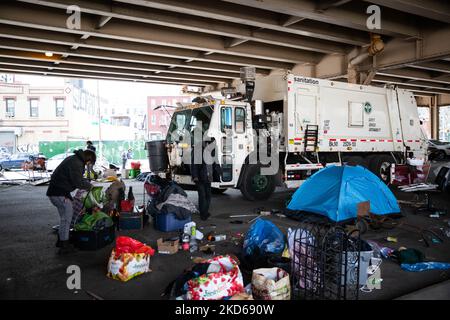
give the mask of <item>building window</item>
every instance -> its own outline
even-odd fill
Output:
[[[151,106],[153,110],[156,106],[156,100],[155,99],[151,99]]]
[[[151,118],[151,123],[152,125],[156,125],[156,115],[152,115]]]
[[[58,98],[59,99],[55,99],[56,117],[64,117],[65,115],[65,108],[64,103],[65,103],[64,99]]]
[[[114,115],[115,114],[115,110],[113,107],[111,110],[111,114]]]
[[[126,110],[126,114],[129,115],[130,113],[130,108],[127,108]]]
[[[15,117],[15,99],[10,98],[6,98],[8,99],[5,99],[6,109],[6,117]]]
[[[39,104],[38,106],[39,100],[37,99],[31,99],[29,100],[30,112],[30,117],[38,117],[39,115]]]
[[[450,106],[443,106],[439,108],[439,140],[447,142],[448,141],[450,141]]]
[[[167,100],[166,99],[162,99],[161,105],[162,104],[163,106],[167,106]]]

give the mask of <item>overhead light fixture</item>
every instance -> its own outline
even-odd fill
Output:
[[[45,52],[45,56],[48,57],[52,57],[53,55],[53,53],[51,52]]]

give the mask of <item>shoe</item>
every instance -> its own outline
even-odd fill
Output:
[[[60,250],[59,248],[58,254],[62,255],[67,254],[73,253],[77,251],[73,245],[68,241],[60,241]]]

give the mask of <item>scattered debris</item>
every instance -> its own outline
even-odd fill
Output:
[[[395,237],[391,237],[389,235],[386,239],[386,241],[391,242],[397,243],[398,241],[399,240]]]

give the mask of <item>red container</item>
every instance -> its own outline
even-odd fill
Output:
[[[141,166],[141,163],[139,162],[131,162],[131,168],[137,170],[139,170]]]
[[[134,207],[134,201],[124,200],[122,200],[121,203],[121,211],[126,212],[132,212]]]

